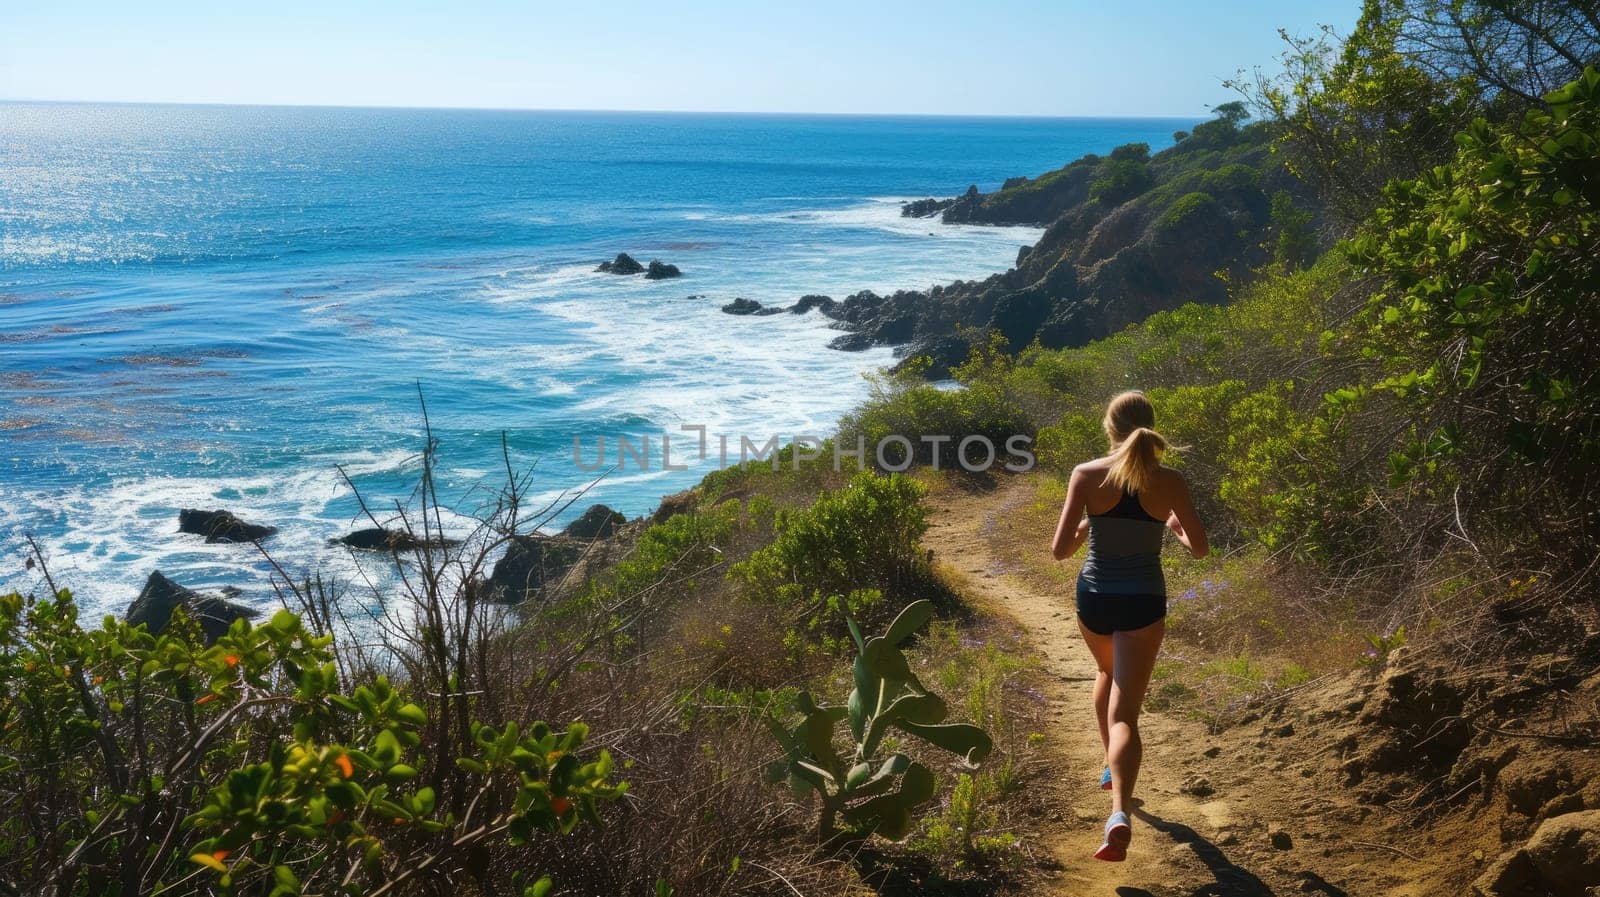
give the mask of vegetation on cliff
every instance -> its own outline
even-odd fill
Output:
[[[851,344],[910,344],[906,354],[931,357],[930,374],[942,377],[991,331],[1018,349],[1035,342],[1047,348],[1083,345],[1160,311],[1190,302],[1217,304],[1227,300],[1230,287],[1249,282],[1264,265],[1300,266],[1325,246],[1319,201],[1272,150],[1284,129],[1275,121],[1253,122],[1243,102],[1219,105],[1215,118],[1179,135],[1175,145],[1152,156],[1144,143],[1117,147],[1108,156],[1089,155],[1036,178],[1016,178],[992,194],[975,191],[937,206],[944,222],[967,224],[1028,224],[1047,228],[1039,242],[1023,250],[1014,269],[979,282],[960,282],[928,291],[852,297],[844,302],[845,323],[859,334]],[[912,204],[905,213],[927,212],[928,204]]]

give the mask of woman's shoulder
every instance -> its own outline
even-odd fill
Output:
[[[1110,458],[1101,457],[1080,463],[1073,468],[1071,475],[1075,478],[1091,475],[1098,475],[1102,476],[1110,469]]]
[[[1181,470],[1162,463],[1157,470],[1158,481],[1161,485],[1171,488],[1181,487],[1186,488],[1187,482]]]

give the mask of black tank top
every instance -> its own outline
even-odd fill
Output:
[[[1110,594],[1165,594],[1165,584],[1160,562],[1160,555],[1166,528],[1165,523],[1145,511],[1136,494],[1125,489],[1118,504],[1104,514],[1089,514],[1088,555],[1079,576],[1080,583],[1087,591]]]

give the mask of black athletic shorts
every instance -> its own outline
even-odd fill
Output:
[[[1077,615],[1086,628],[1099,635],[1110,635],[1115,632],[1137,630],[1162,620],[1166,614],[1166,596],[1159,594],[1111,594],[1088,591],[1079,582],[1076,598]]]

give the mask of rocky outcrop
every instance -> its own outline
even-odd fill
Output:
[[[780,307],[767,307],[758,301],[737,296],[733,301],[722,306],[720,310],[727,314],[738,315],[747,315],[762,316],[782,313],[784,309]]]
[[[901,213],[902,217],[929,218],[939,214],[948,208],[955,200],[927,198],[908,202],[902,204]]]
[[[563,530],[563,535],[571,538],[584,539],[610,538],[626,521],[626,516],[603,504],[596,504],[589,508]]]
[[[812,294],[803,296],[789,309],[794,314],[805,314],[816,308],[824,315],[828,315],[839,305],[830,296]]]
[[[971,344],[997,332],[1015,352],[1036,341],[1046,348],[1076,346],[1112,334],[1157,312],[1188,302],[1219,303],[1272,259],[1272,196],[1284,191],[1297,206],[1319,216],[1321,208],[1271,151],[1271,125],[1238,126],[1238,121],[1219,119],[1197,128],[1177,145],[1152,156],[1144,143],[1121,146],[1105,156],[1090,154],[1036,178],[1014,177],[990,194],[973,187],[954,199],[908,202],[902,209],[907,217],[937,212],[945,223],[1045,226],[1038,243],[1020,250],[1013,268],[989,278],[882,297],[859,293],[824,311],[851,335],[834,340],[833,348],[851,350],[880,345],[895,346],[900,357],[930,356],[929,375],[942,376],[962,360]]]
[[[681,276],[681,271],[676,265],[664,263],[658,260],[651,260],[645,270],[644,279],[655,280],[675,278]]]
[[[213,510],[181,509],[179,513],[179,532],[204,536],[206,543],[235,543],[260,541],[277,532],[276,527],[245,522],[228,510]]]
[[[150,632],[158,634],[166,630],[174,609],[183,608],[188,616],[199,623],[206,642],[210,643],[224,635],[235,620],[253,618],[257,613],[248,607],[230,602],[220,596],[198,592],[175,583],[156,570],[149,577],[140,593],[128,608],[125,618],[130,625],[144,624]]]
[[[419,538],[405,531],[376,528],[368,528],[355,531],[345,536],[329,540],[331,544],[335,544],[358,550],[397,552],[406,552],[422,550],[437,550],[454,547],[460,544],[459,540],[443,538]]]
[[[859,351],[875,346],[897,346],[912,340],[919,319],[915,311],[891,306],[870,316],[862,316],[855,324],[855,329],[843,336],[836,338],[829,343],[830,348],[846,351]]]
[[[486,599],[497,603],[516,604],[540,595],[561,583],[583,556],[588,544],[585,540],[565,536],[520,535],[509,538],[505,553],[495,565],[485,585],[483,594]]]
[[[618,254],[614,260],[602,263],[596,268],[596,272],[620,275],[632,275],[640,273],[647,269],[625,252]]]

